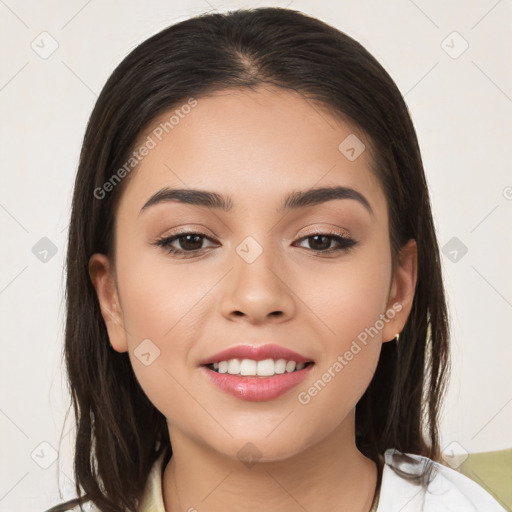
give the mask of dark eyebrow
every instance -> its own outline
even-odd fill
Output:
[[[375,215],[368,201],[364,195],[352,188],[340,186],[330,187],[317,188],[301,191],[296,191],[287,195],[282,205],[277,211],[280,212],[291,209],[302,208],[319,204],[332,200],[343,199],[351,199],[357,201],[365,207],[371,215]]]
[[[144,205],[139,213],[139,215],[146,209],[153,205],[164,202],[173,201],[194,205],[202,206],[207,208],[218,209],[225,211],[231,211],[233,207],[233,203],[230,197],[226,198],[218,193],[206,191],[190,189],[171,189],[167,187],[161,189],[150,197],[148,201]]]
[[[359,192],[352,188],[339,186],[327,187],[310,189],[302,191],[293,191],[286,196],[282,204],[277,211],[279,213],[287,210],[307,207],[338,199],[351,199],[357,201],[361,204],[373,215],[373,211],[367,199]],[[146,209],[153,205],[164,202],[173,201],[215,209],[222,210],[228,212],[232,210],[234,205],[232,198],[223,196],[217,193],[208,191],[189,189],[172,189],[165,187],[152,195],[142,208],[140,214]]]

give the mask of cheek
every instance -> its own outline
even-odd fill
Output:
[[[316,323],[319,327],[318,334],[323,340],[321,361],[314,367],[313,385],[299,391],[298,402],[311,414],[320,414],[326,418],[325,428],[342,420],[345,416],[357,403],[372,379],[380,354],[382,339],[381,332],[383,325],[382,314],[385,316],[391,275],[391,257],[385,258],[386,244],[380,251],[376,246],[369,250],[362,251],[336,265],[316,265],[315,273],[304,273],[304,277],[300,280],[302,297],[307,297],[307,304],[321,321]]]
[[[134,250],[131,257],[123,257],[119,263],[118,278],[120,285],[120,294],[123,300],[123,317],[130,335],[131,349],[144,338],[154,339],[159,344],[166,342],[170,338],[176,339],[176,333],[193,320],[202,298],[215,283],[211,273],[208,275],[200,274],[193,265],[179,264],[166,259],[165,251],[154,248],[143,250],[139,248],[138,255]]]
[[[326,348],[331,352],[340,350],[360,333],[375,324],[380,314],[386,311],[391,275],[391,258],[382,257],[383,252],[376,248],[371,250],[367,249],[347,256],[338,263],[311,263],[311,268],[297,274],[294,291],[320,322],[316,322],[326,342]]]
[[[297,401],[304,410],[304,414],[323,418],[321,429],[329,430],[340,424],[350,411],[354,408],[372,380],[379,359],[382,343],[382,316],[386,311],[389,270],[385,267],[377,267],[369,269],[361,267],[358,272],[352,267],[345,272],[340,272],[339,280],[333,285],[332,276],[324,281],[321,275],[317,275],[315,281],[318,286],[324,285],[324,294],[318,293],[318,315],[322,320],[323,353],[319,362],[315,365],[310,381],[298,391]]]
[[[192,402],[188,393],[184,389],[191,391],[189,369],[191,362],[190,351],[200,334],[201,326],[205,325],[209,294],[218,280],[217,272],[210,268],[210,272],[198,272],[188,265],[172,264],[160,255],[156,257],[152,250],[136,255],[135,251],[125,250],[123,254],[132,255],[119,258],[118,269],[119,292],[122,299],[123,319],[127,333],[129,356],[137,380],[152,403],[165,415],[169,417],[171,402],[173,411],[190,411]],[[180,413],[180,417],[184,419],[186,415]]]

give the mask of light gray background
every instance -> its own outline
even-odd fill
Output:
[[[168,25],[204,11],[273,5],[301,10],[334,25],[362,43],[388,70],[405,96],[417,130],[431,192],[440,243],[446,248],[443,262],[453,328],[453,373],[442,425],[442,443],[448,453],[483,451],[512,447],[511,324],[512,302],[511,239],[512,189],[510,146],[512,103],[511,40],[512,1],[494,0],[448,2],[418,0],[376,1],[288,1],[277,2],[133,0],[121,2],[93,0],[52,1],[0,0],[0,33],[2,53],[0,72],[1,163],[0,216],[2,247],[0,254],[0,369],[0,511],[41,511],[60,500],[58,482],[66,500],[72,497],[71,443],[74,432],[70,421],[63,427],[64,415],[69,402],[61,357],[64,313],[62,274],[72,189],[84,129],[96,97],[115,66],[139,43]],[[56,255],[34,254],[32,248],[45,236],[56,246]],[[61,458],[54,461],[55,451],[60,448]],[[61,430],[66,434],[59,446]],[[49,56],[53,44],[59,47]]]

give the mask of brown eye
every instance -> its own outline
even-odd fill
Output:
[[[339,252],[347,250],[356,245],[357,243],[354,239],[342,236],[325,233],[319,233],[310,235],[301,239],[303,241],[308,241],[311,250],[319,253],[328,254],[335,252]],[[338,246],[332,247],[333,241]]]
[[[183,250],[187,251],[191,251],[200,249],[203,243],[203,236],[196,234],[188,234],[177,237],[176,239]]]
[[[331,248],[331,244],[334,238],[323,235],[315,235],[307,238],[310,242],[310,247],[315,250],[323,251]]]
[[[167,253],[187,257],[186,254],[190,252],[193,257],[193,253],[206,248],[202,246],[205,239],[210,240],[208,236],[203,233],[197,232],[184,232],[160,239],[155,242],[155,244],[167,250]]]

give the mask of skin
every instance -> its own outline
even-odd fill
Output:
[[[283,511],[370,511],[376,485],[376,465],[357,450],[355,443],[355,406],[372,379],[382,346],[402,330],[410,311],[416,282],[416,244],[411,240],[402,250],[396,264],[392,267],[386,197],[372,167],[368,149],[351,162],[337,149],[341,141],[354,132],[369,149],[370,141],[354,127],[333,117],[298,94],[263,86],[254,91],[229,90],[198,98],[198,105],[147,155],[131,175],[116,212],[116,261],[98,253],[91,256],[89,270],[96,290],[111,343],[117,352],[128,352],[136,376],[151,402],[166,416],[174,454],[164,471],[162,485],[166,511],[237,511],[276,510]],[[243,401],[224,393],[206,379],[198,363],[221,350],[243,343],[259,345],[274,342],[316,361],[306,380],[279,398],[264,402]],[[351,345],[352,341],[397,302],[403,307],[306,406],[298,401],[299,392],[306,391]],[[339,199],[285,213],[275,212],[283,196],[292,191],[336,185],[352,187],[366,197],[374,214],[352,199]],[[234,209],[229,213],[171,201],[140,210],[151,195],[163,187],[204,189],[233,197]],[[179,258],[154,244],[157,239],[181,231],[202,231],[208,236],[193,257]],[[315,231],[348,235],[358,242],[353,248],[322,256],[321,250],[338,244],[311,240]],[[249,235],[264,249],[260,256],[249,265],[235,249]],[[150,339],[161,352],[148,367],[133,354],[143,339]],[[248,468],[236,455],[248,441],[258,448],[261,458]],[[142,142],[153,127],[170,117],[167,112],[139,137]],[[172,245],[185,251],[190,245],[175,239]]]

